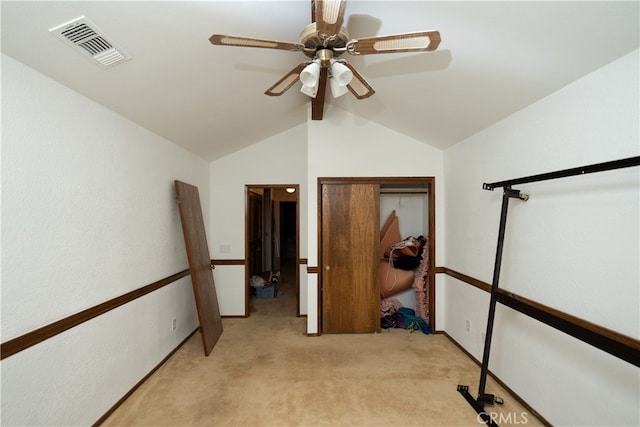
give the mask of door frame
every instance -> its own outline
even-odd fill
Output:
[[[323,213],[322,194],[322,185],[327,184],[352,184],[356,183],[379,184],[382,188],[386,185],[401,186],[424,186],[427,192],[428,208],[428,249],[429,253],[428,272],[428,283],[430,327],[436,332],[436,306],[435,301],[436,295],[435,291],[436,285],[435,281],[436,275],[436,223],[435,215],[436,211],[435,186],[435,177],[431,176],[424,177],[317,177],[317,204],[318,208],[317,231],[318,235],[317,242],[318,266],[317,307],[318,336],[322,334],[322,314],[323,310],[322,303],[323,299],[322,290],[323,283],[322,234]]]
[[[279,191],[284,191],[288,188],[294,188],[291,198],[284,201],[296,201],[296,206],[295,247],[295,261],[294,265],[295,271],[295,281],[296,309],[295,316],[300,317],[300,218],[300,184],[247,184],[245,187],[245,256],[244,264],[245,268],[245,317],[250,317],[250,307],[249,303],[250,297],[250,273],[249,269],[250,261],[250,216],[249,207],[250,193],[267,189]]]

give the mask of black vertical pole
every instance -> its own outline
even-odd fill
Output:
[[[494,268],[490,301],[482,363],[478,395],[475,400],[468,392],[468,386],[459,385],[457,389],[471,405],[486,424],[490,427],[497,427],[497,423],[484,411],[484,404],[502,403],[501,399],[496,398],[493,394],[487,394],[485,391],[489,360],[496,306],[498,298],[499,279],[502,259],[505,232],[509,201],[510,198],[518,198],[524,201],[528,200],[528,195],[522,194],[517,190],[514,190],[509,187],[504,187],[497,245]]]
[[[520,193],[516,190],[509,188],[505,188],[502,200],[502,205],[497,245],[492,284],[488,318],[486,331],[481,373],[477,400],[480,404],[487,403],[494,404],[494,396],[485,394],[486,380],[487,376],[493,327],[498,294],[497,293],[498,288],[502,257],[505,232],[509,201],[510,198],[516,197],[520,197]]]

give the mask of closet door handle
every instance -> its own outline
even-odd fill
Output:
[[[328,265],[326,267],[325,265],[325,270],[328,271],[329,271],[331,267]]]

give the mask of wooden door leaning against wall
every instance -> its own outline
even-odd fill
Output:
[[[367,333],[380,331],[380,322],[379,318],[380,298],[377,276],[379,261],[379,185],[368,183],[357,184],[347,183],[321,183],[321,233],[322,333]]]

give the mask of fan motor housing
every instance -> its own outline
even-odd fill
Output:
[[[317,31],[315,23],[311,23],[304,28],[300,35],[300,43],[305,46],[304,54],[314,59],[317,51],[321,49],[330,49],[336,57],[342,54],[345,50],[346,45],[349,40],[348,32],[345,27],[342,27],[339,33],[329,38],[325,39],[321,38]]]

